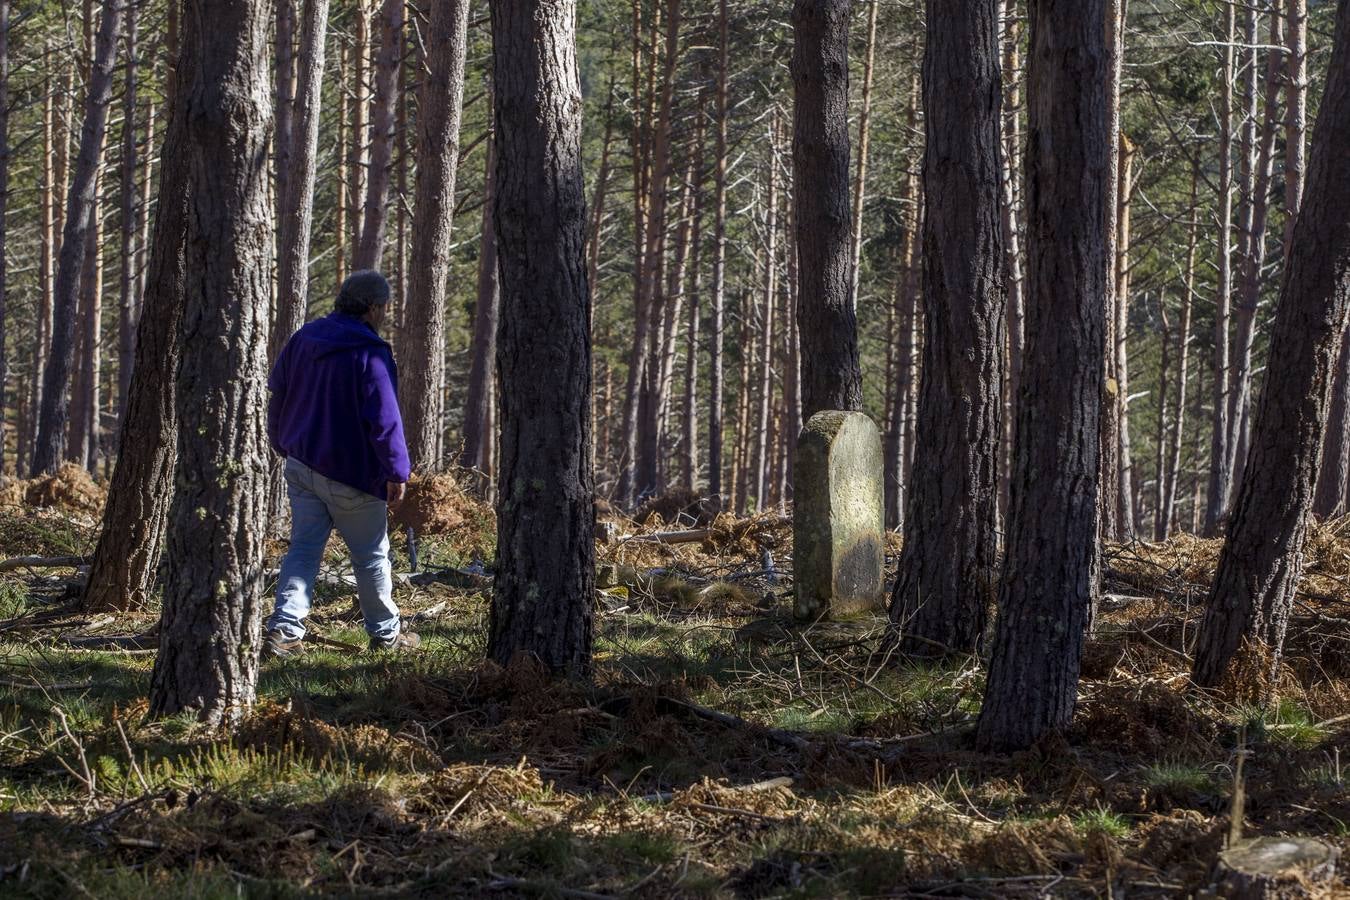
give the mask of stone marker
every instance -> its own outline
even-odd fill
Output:
[[[858,412],[823,411],[811,417],[799,436],[794,471],[794,546],[795,614],[799,619],[839,618],[870,611],[878,606],[883,595],[884,533],[884,500],[882,447],[879,432],[869,416]]]

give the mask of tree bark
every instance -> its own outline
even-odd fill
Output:
[[[358,268],[353,262],[361,246],[362,216],[366,201],[367,175],[369,147],[366,141],[368,122],[369,97],[368,92],[368,68],[370,59],[372,4],[375,0],[354,0],[354,41],[350,51],[351,73],[350,89],[352,94],[350,120],[340,120],[349,123],[350,134],[347,143],[346,173],[347,177],[347,205],[346,216],[349,230],[348,237],[354,271]]]
[[[703,202],[703,187],[705,151],[705,115],[701,97],[697,117],[694,156],[691,164],[689,189],[692,193],[690,271],[687,291],[688,295],[685,351],[684,391],[682,401],[682,414],[683,430],[680,445],[682,485],[691,493],[695,491],[699,468],[698,447],[698,348],[700,337],[701,296],[702,286]]]
[[[1116,454],[1117,504],[1115,537],[1119,540],[1133,540],[1135,533],[1134,473],[1130,431],[1129,404],[1130,390],[1127,336],[1129,319],[1130,283],[1131,201],[1134,188],[1133,160],[1136,150],[1134,145],[1122,131],[1112,138],[1117,141],[1116,237],[1114,243],[1114,289],[1112,293],[1114,326],[1111,330],[1113,341],[1108,351],[1114,355],[1116,417],[1116,437],[1118,444]]]
[[[74,359],[76,322],[88,237],[97,208],[97,176],[107,121],[117,42],[122,17],[127,0],[109,0],[104,5],[90,73],[77,161],[67,200],[63,235],[54,287],[53,337],[49,363],[44,374],[43,399],[32,465],[33,473],[53,473],[65,454],[65,436],[70,400],[68,395]]]
[[[1307,0],[1286,0],[1286,30],[1287,52],[1285,56],[1286,97],[1285,116],[1285,159],[1284,172],[1286,221],[1284,239],[1284,257],[1286,265],[1293,248],[1291,244],[1295,222],[1302,203],[1305,165],[1305,142],[1308,82],[1307,67]]]
[[[920,227],[918,166],[911,162],[901,189],[902,228],[899,263],[896,278],[895,299],[897,332],[893,339],[896,344],[895,381],[891,426],[886,443],[886,523],[888,528],[898,529],[904,526],[907,479],[906,474],[906,442],[911,423],[908,418],[909,401],[913,390],[914,364],[913,320],[917,312],[919,287],[915,271],[915,248]],[[917,91],[912,91],[908,122],[911,129],[916,125]]]
[[[459,148],[469,4],[468,0],[433,0],[426,42],[428,53],[418,104],[417,175],[413,213],[412,259],[403,345],[404,361],[401,390],[409,450],[415,471],[430,472],[439,468],[442,457],[443,388],[445,377],[445,305]]]
[[[485,192],[482,213],[482,230],[469,378],[464,410],[463,441],[460,463],[463,467],[484,470],[492,437],[487,428],[495,383],[496,339],[500,298],[496,236],[492,213],[495,203],[493,175],[497,160],[495,137],[489,133],[486,160]]]
[[[863,81],[858,125],[859,145],[853,195],[853,216],[851,226],[850,265],[850,276],[852,295],[857,298],[859,289],[868,160],[870,144],[870,126],[879,5],[878,0],[869,0],[867,41],[863,69]]]
[[[318,148],[322,86],[330,0],[304,0],[301,14],[296,87],[292,122],[293,136],[287,158],[290,167],[281,182],[286,192],[279,198],[281,214],[278,230],[277,267],[278,294],[277,313],[269,343],[269,359],[275,360],[292,334],[304,324],[308,305],[309,265]]]
[[[1085,626],[1095,601],[1099,527],[1100,421],[1103,392],[1109,251],[1104,210],[1110,173],[1107,22],[1107,0],[1029,0],[1030,52],[1028,57],[1027,242],[1028,276],[1027,341],[1008,542],[999,597],[1000,614],[975,742],[982,751],[1020,749],[1069,724],[1075,707]]]
[[[121,205],[120,238],[118,369],[117,411],[120,424],[125,410],[134,361],[135,322],[137,301],[136,242],[139,233],[137,213],[139,194],[136,183],[138,158],[136,128],[137,106],[138,26],[136,5],[129,2],[126,15],[125,30],[126,59],[124,66],[123,122],[120,181]]]
[[[1161,476],[1165,483],[1159,508],[1156,539],[1165,540],[1172,534],[1176,517],[1175,512],[1185,426],[1188,384],[1190,336],[1195,290],[1195,271],[1199,224],[1198,193],[1199,174],[1197,166],[1192,173],[1191,206],[1191,220],[1189,224],[1181,316],[1178,328],[1178,360],[1175,380],[1177,400],[1171,417],[1171,426],[1164,472]],[[1168,399],[1160,394],[1160,402],[1166,403]]]
[[[770,471],[769,453],[774,449],[769,441],[770,415],[773,403],[773,360],[775,307],[777,302],[778,246],[778,163],[777,156],[778,124],[776,112],[771,118],[769,141],[769,169],[764,223],[766,244],[762,303],[759,308],[760,328],[760,362],[756,438],[754,483],[756,511],[762,513],[768,502]]]
[[[102,526],[82,601],[84,610],[103,612],[146,607],[151,599],[172,501],[178,435],[174,380],[180,353],[180,329],[185,298],[185,244],[188,221],[188,195],[192,188],[188,170],[185,114],[196,64],[193,44],[185,41],[178,68],[189,75],[177,84],[178,95],[170,95],[169,118],[162,149],[153,237],[135,343],[135,360],[120,431],[118,453],[103,514]]]
[[[1005,265],[1001,212],[1001,63],[998,0],[953,5],[934,1],[927,6],[927,39],[924,62],[924,114],[926,142],[923,178],[928,210],[923,229],[923,299],[926,339],[916,428],[924,437],[917,445],[904,545],[891,606],[891,636],[905,655],[925,657],[959,656],[979,651],[996,585],[998,458],[1004,361]]]
[[[1004,254],[1004,276],[1007,294],[1007,380],[1005,391],[1003,449],[1000,458],[1000,486],[999,507],[1004,520],[1008,516],[1010,504],[1010,487],[1015,437],[1016,407],[1019,398],[1024,342],[1024,266],[1020,220],[1023,191],[1021,165],[1021,127],[1020,50],[1021,32],[1015,0],[1003,0],[1003,76],[1004,80],[1002,201],[1001,205]]]
[[[364,218],[353,267],[359,269],[377,269],[381,267],[388,217],[388,199],[393,159],[394,126],[398,94],[398,74],[403,61],[404,42],[403,25],[405,0],[384,0],[380,16],[382,35],[381,47],[375,73],[375,92],[371,102],[369,142],[369,179],[364,201]]]
[[[589,410],[591,397],[590,296],[586,280],[584,183],[581,170],[581,94],[575,49],[575,0],[499,0],[492,5],[498,153],[496,214],[502,302],[497,345],[501,392],[501,493],[498,500],[498,565],[489,623],[488,658],[505,665],[518,655],[532,656],[553,673],[579,676],[589,672],[593,639],[594,557],[594,494],[590,455]]]
[[[1229,315],[1232,286],[1232,257],[1231,236],[1233,224],[1232,118],[1233,112],[1234,48],[1236,37],[1235,0],[1225,0],[1227,40],[1224,51],[1224,64],[1222,78],[1218,150],[1219,156],[1220,227],[1214,324],[1213,389],[1213,404],[1209,478],[1204,526],[1205,536],[1216,536],[1227,514],[1232,478],[1232,455],[1229,440],[1228,396],[1229,378]]]
[[[189,711],[211,726],[237,720],[253,702],[257,682],[268,474],[264,421],[272,231],[267,185],[267,145],[272,119],[269,66],[270,0],[215,0],[209,5],[194,2],[184,5],[184,46],[197,64],[180,72],[188,95],[184,115],[188,195],[182,349],[176,384],[180,462],[168,533],[168,565],[158,654],[151,677],[149,712],[157,717]]]
[[[1271,339],[1270,358],[1282,361],[1268,370],[1253,437],[1250,460],[1242,481],[1198,639],[1192,678],[1203,687],[1218,684],[1245,641],[1265,647],[1272,677],[1278,669],[1286,627],[1303,561],[1303,546],[1323,435],[1333,361],[1350,302],[1350,158],[1343,150],[1350,142],[1350,0],[1339,0],[1332,58],[1312,140],[1305,195],[1295,226]]]
[[[729,17],[727,0],[718,0],[719,57],[716,96],[716,158],[714,170],[714,254],[712,272],[709,349],[708,492],[719,504],[723,501],[724,383],[723,359],[725,295],[726,244],[729,96]]]
[[[795,219],[799,273],[798,325],[801,344],[801,374],[804,421],[821,410],[859,410],[863,405],[855,307],[850,275],[850,236],[848,98],[848,63],[850,0],[795,0],[792,15],[794,43],[791,67],[794,89],[794,130],[793,155]]]
[[[1124,536],[1121,532],[1120,414],[1123,407],[1117,373],[1117,307],[1115,295],[1119,239],[1119,169],[1120,99],[1123,65],[1126,0],[1107,0],[1106,26],[1108,30],[1106,47],[1109,54],[1107,73],[1107,126],[1109,168],[1104,214],[1108,251],[1106,343],[1104,406],[1101,417],[1101,476],[1098,483],[1101,507],[1101,535],[1104,540],[1121,540]]]

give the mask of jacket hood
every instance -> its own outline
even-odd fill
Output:
[[[304,338],[315,346],[320,356],[366,348],[382,348],[389,349],[390,345],[380,337],[370,326],[360,319],[343,313],[334,312],[307,324],[302,329]]]

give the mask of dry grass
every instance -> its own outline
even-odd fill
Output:
[[[553,682],[525,662],[504,669],[481,662],[485,600],[479,593],[443,587],[401,588],[399,601],[428,641],[418,658],[363,655],[347,597],[333,596],[314,613],[315,631],[336,644],[264,670],[259,707],[232,736],[205,734],[184,721],[142,722],[149,658],[63,651],[54,633],[0,634],[0,676],[32,687],[0,688],[0,894],[142,896],[147,889],[204,896],[323,894],[416,896],[699,897],[919,896],[928,897],[1171,897],[1202,888],[1226,831],[1233,762],[1245,740],[1248,832],[1318,834],[1350,851],[1350,689],[1343,661],[1345,592],[1335,579],[1350,576],[1350,539],[1335,522],[1314,534],[1279,698],[1257,707],[1238,688],[1199,693],[1186,680],[1188,653],[1219,547],[1194,538],[1110,548],[1106,603],[1085,657],[1079,710],[1073,729],[1013,758],[976,754],[969,737],[984,683],[980,661],[943,669],[877,668],[873,654],[881,620],[797,627],[786,617],[792,531],[785,519],[766,514],[746,520],[718,517],[706,542],[674,545],[622,538],[600,548],[614,576],[599,609],[595,676],[590,683]],[[456,535],[423,545],[430,562],[451,562],[490,542],[484,510],[467,500]],[[674,525],[655,513],[644,526],[621,520],[619,535],[651,535]],[[113,625],[122,632],[148,625],[148,614]],[[54,707],[70,718],[71,736],[63,734]]]

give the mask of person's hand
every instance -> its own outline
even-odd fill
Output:
[[[402,482],[392,482],[387,482],[387,493],[389,505],[396,506],[402,502],[405,496],[406,490],[406,484]]]

